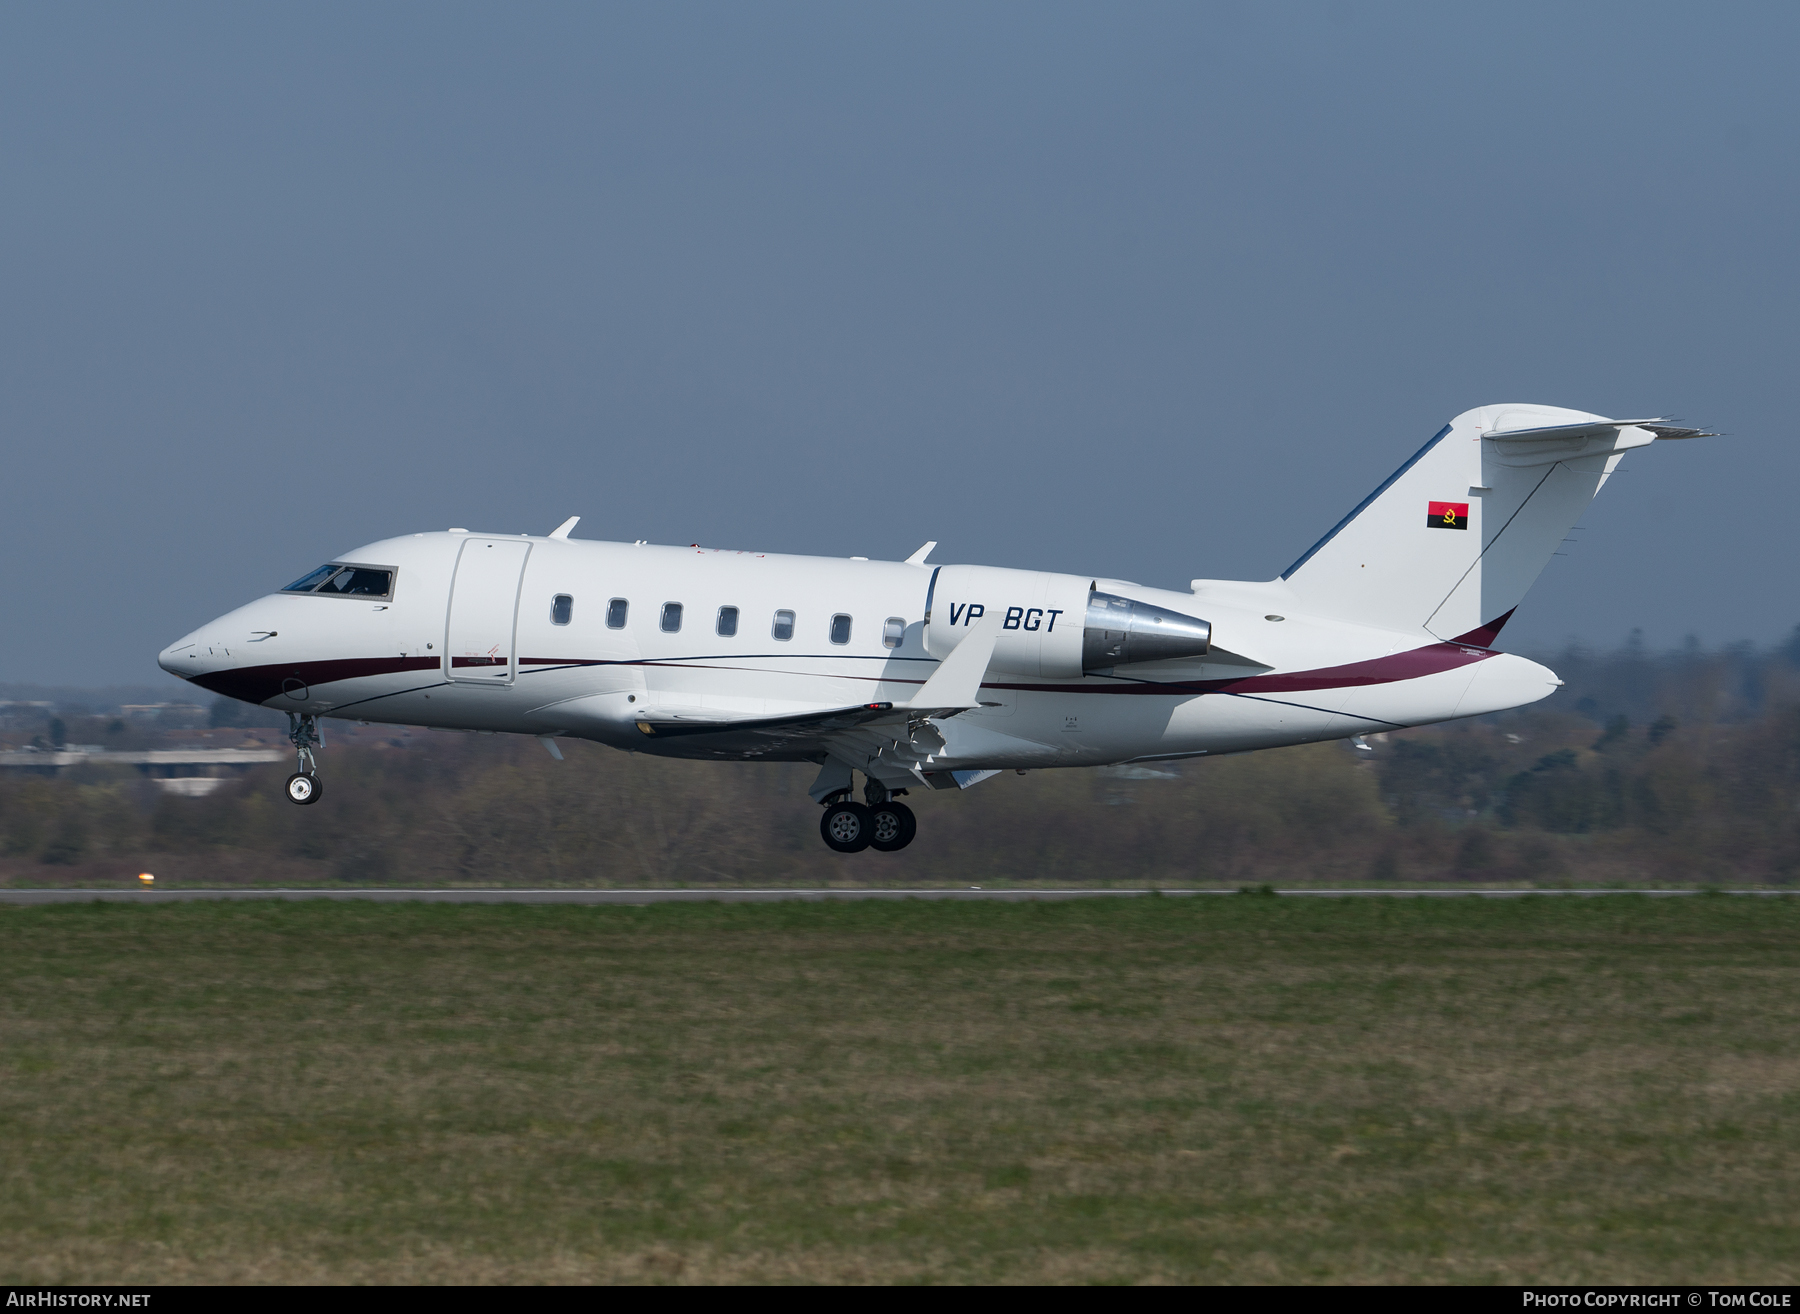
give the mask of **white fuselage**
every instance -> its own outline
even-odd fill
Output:
[[[160,654],[162,667],[216,692],[297,714],[435,727],[582,737],[637,751],[706,758],[838,760],[900,780],[920,763],[955,771],[1092,765],[1277,747],[1491,712],[1544,698],[1558,682],[1548,669],[1473,641],[1441,641],[1422,627],[1405,631],[1312,617],[1286,582],[1195,581],[1192,592],[1164,591],[1119,581],[994,569],[926,565],[447,531],[380,540],[340,559],[393,572],[387,596],[272,593],[206,624]],[[828,708],[912,700],[974,612],[1006,616],[1009,627],[980,686],[981,707],[939,720],[924,747],[882,727],[835,729],[829,745],[797,741],[754,745],[653,733],[645,717],[778,718]],[[1057,600],[1091,588],[1211,622],[1214,648],[1204,656],[1086,672],[1055,667],[1049,631],[1024,633],[1032,625],[1081,625]],[[719,633],[721,608],[737,608],[735,634]],[[790,637],[778,637],[777,613],[793,613]]]

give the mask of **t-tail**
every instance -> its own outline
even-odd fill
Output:
[[[1299,606],[1312,614],[1407,632],[1425,631],[1437,639],[1489,646],[1627,451],[1656,441],[1713,435],[1652,420],[1614,420],[1583,412],[1539,405],[1509,404],[1480,407],[1457,416],[1283,574]]]

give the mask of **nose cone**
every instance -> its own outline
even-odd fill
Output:
[[[188,680],[205,669],[201,659],[207,655],[207,647],[197,639],[197,632],[184,637],[158,653],[157,663],[164,671]]]
[[[205,683],[205,677],[232,666],[231,654],[219,635],[220,621],[215,621],[190,633],[158,653],[158,665],[164,670],[183,679]]]

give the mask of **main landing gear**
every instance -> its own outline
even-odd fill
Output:
[[[847,789],[826,800],[820,828],[826,846],[837,852],[854,853],[871,847],[881,852],[896,852],[908,846],[916,836],[916,819],[911,809],[896,800],[895,794],[906,791],[890,792],[871,777],[864,792],[868,805],[849,801]]]
[[[305,805],[314,803],[322,795],[323,787],[318,775],[313,749],[323,745],[316,718],[310,714],[289,713],[290,727],[289,737],[297,753],[298,771],[286,780],[285,790],[288,797],[294,804]]]

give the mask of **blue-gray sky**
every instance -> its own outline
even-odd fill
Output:
[[[1635,453],[1518,614],[1509,647],[1613,641],[1640,625],[1652,641],[1773,639],[1795,625],[1791,494],[1800,468],[1785,409],[1796,347],[1798,8],[1788,5],[511,5],[12,5],[0,12],[0,534],[5,553],[0,679],[93,683],[153,679],[155,651],[191,627],[372,538],[451,525],[539,533],[578,513],[582,536],[894,558],[939,538],[938,558],[1089,572],[1179,587],[1195,576],[1273,577],[1455,412],[1500,400],[1689,419],[1732,435]]]

